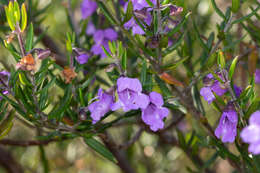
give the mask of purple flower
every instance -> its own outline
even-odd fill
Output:
[[[249,149],[248,147],[249,152],[250,152],[256,155],[256,154],[260,154],[260,110],[254,112],[251,116],[249,120],[249,126],[246,127],[242,130],[240,135],[244,142],[249,143]]]
[[[130,20],[124,24],[124,27],[128,30],[132,29],[132,31],[133,35],[137,34],[141,35],[145,34],[145,33],[142,28],[138,25],[133,17]],[[148,25],[150,25],[152,21],[152,16],[148,13],[144,18],[144,22]]]
[[[113,104],[114,98],[113,96],[105,92],[103,92],[101,88],[100,88],[98,92],[98,96],[97,99],[99,100],[92,103],[88,106],[88,108],[91,113],[91,115],[90,115],[93,120],[93,124],[94,124],[98,121],[109,111],[112,104]]]
[[[151,92],[149,95],[150,102],[146,108],[144,109],[142,109],[142,120],[143,120],[145,124],[149,125],[151,130],[154,131],[156,131],[160,129],[163,129],[164,125],[163,119],[167,117],[169,113],[169,111],[167,108],[163,107],[162,107],[164,103],[162,96],[158,93],[154,92]]]
[[[234,91],[236,95],[236,97],[240,97],[241,92],[242,94],[242,89],[239,87],[235,85],[234,86]]]
[[[86,53],[85,53],[83,54],[82,54],[76,57],[76,59],[79,64],[83,64],[87,63],[88,59],[89,59],[90,55]]]
[[[221,96],[225,94],[228,90],[226,89],[225,85],[221,83],[217,80],[215,80],[212,74],[208,74],[203,80],[205,87],[201,88],[200,93],[200,94],[210,105],[215,99],[215,94],[214,96],[213,91],[216,95]],[[237,97],[239,97],[242,91],[243,90],[239,87],[235,85],[234,86],[234,91]],[[223,81],[222,76],[218,76],[222,79]]]
[[[203,97],[208,103],[209,104],[210,104],[215,100],[215,96],[212,91],[211,88],[212,87],[203,87],[202,89],[201,87],[200,93],[201,97],[202,95]]]
[[[147,4],[146,0],[132,0],[133,5],[133,9],[136,10],[141,10],[141,9],[150,7],[148,3]],[[156,4],[156,0],[151,0],[151,2],[155,5]]]
[[[208,74],[203,80],[203,81],[205,85],[205,87],[201,88],[200,93],[209,104],[212,103],[215,99],[215,97],[213,93],[213,91],[216,95],[221,96],[228,90],[226,89],[225,89],[223,85],[217,80],[215,80],[212,74]]]
[[[123,0],[119,0],[119,4],[122,6],[123,6],[127,3]]]
[[[224,110],[220,119],[218,127],[215,129],[215,133],[216,137],[220,139],[221,137],[222,142],[227,143],[225,142],[230,142],[230,143],[234,142],[237,133],[237,129],[238,117],[236,112],[233,108],[229,108],[226,110]]]
[[[118,101],[112,105],[111,109],[114,111],[122,107],[125,112],[129,111],[130,110],[135,110],[141,108],[143,109],[146,108],[149,103],[149,97],[146,95],[141,93],[142,89],[142,88],[141,84],[139,80],[135,78],[121,77],[117,80],[117,85]]]
[[[97,7],[97,5],[95,1],[91,0],[83,0],[83,2],[81,4],[81,8],[82,18],[85,19],[90,16],[96,11]]]
[[[260,69],[256,69],[255,74],[255,83],[260,84]]]
[[[109,50],[108,41],[113,41],[117,39],[117,33],[111,28],[107,28],[109,29],[102,30],[98,30],[94,33],[93,38],[95,42],[96,43],[92,46],[91,51],[94,55],[100,55],[102,59],[106,57],[106,55],[105,53],[102,48],[103,45],[106,50]]]

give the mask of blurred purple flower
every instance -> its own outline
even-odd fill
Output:
[[[111,109],[114,111],[122,107],[125,112],[129,111],[130,110],[135,110],[140,108],[145,109],[147,106],[149,102],[149,98],[147,95],[140,93],[142,92],[142,88],[141,84],[139,80],[135,78],[121,77],[117,80],[117,85],[118,101],[112,105]]]
[[[126,4],[125,0],[119,0],[119,4],[122,6],[124,6]]]
[[[146,8],[150,7],[148,3],[147,4],[146,0],[132,0],[133,5],[133,9],[136,10],[143,10],[141,9]],[[155,5],[156,4],[156,0],[151,0],[151,2]]]
[[[89,59],[90,55],[86,53],[85,53],[83,54],[82,54],[76,57],[76,59],[79,64],[83,64],[87,63],[88,59]]]
[[[255,74],[255,83],[260,84],[260,69],[256,69]]]
[[[248,147],[249,152],[250,152],[256,155],[256,154],[260,154],[260,110],[259,110],[255,112],[251,115],[251,116],[249,120],[249,125],[242,130],[240,135],[244,142],[249,143],[249,149]]]
[[[94,34],[93,36],[95,43],[92,47],[91,49],[91,53],[92,51],[94,55],[99,55],[102,57],[100,58],[105,58],[106,56],[105,52],[103,51],[102,46],[104,46],[106,50],[110,51],[109,50],[108,41],[113,41],[117,39],[117,32],[111,28],[107,28],[109,29],[101,30],[97,30]]]
[[[132,31],[133,35],[137,34],[141,35],[145,34],[145,33],[141,27],[137,24],[133,16],[129,21],[124,24],[124,27],[128,30],[132,29]],[[148,25],[150,25],[152,21],[152,17],[151,14],[147,13],[146,17],[145,15],[143,21]]]
[[[155,92],[151,92],[149,95],[150,102],[146,108],[144,109],[142,109],[142,120],[143,120],[145,124],[149,125],[151,130],[154,131],[156,131],[160,129],[163,129],[164,125],[163,119],[167,117],[169,113],[169,111],[167,108],[163,107],[164,102],[162,97],[161,94]]]
[[[86,29],[86,34],[89,35],[93,35],[96,31],[95,25],[94,25],[92,21],[89,21],[89,22]]]
[[[92,15],[96,10],[97,9],[97,5],[95,1],[91,0],[83,0],[83,2],[81,4],[81,8],[82,18],[85,19]]]
[[[235,138],[237,134],[237,129],[238,117],[236,111],[235,112],[234,108],[229,108],[226,110],[224,110],[220,119],[218,127],[215,130],[215,134],[217,138],[221,139],[223,143],[230,142],[230,143],[234,142]]]
[[[91,115],[90,115],[93,120],[93,124],[94,124],[98,121],[109,111],[112,104],[113,104],[114,98],[113,96],[105,92],[103,92],[101,88],[100,88],[98,92],[98,96],[97,99],[99,100],[92,103],[88,106],[88,108],[91,113]]]
[[[236,97],[240,97],[241,92],[242,94],[242,89],[239,87],[235,85],[234,86],[234,91],[236,95]]]

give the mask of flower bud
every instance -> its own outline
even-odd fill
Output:
[[[37,49],[36,52],[39,59],[44,59],[50,56],[51,55],[51,51],[48,49]]]
[[[173,16],[179,15],[183,10],[183,9],[184,8],[180,7],[174,5],[170,5],[169,9],[170,7],[170,15]]]

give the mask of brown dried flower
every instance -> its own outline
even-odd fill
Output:
[[[74,70],[73,68],[65,67],[63,71],[62,72],[63,75],[65,79],[65,83],[70,83],[77,75],[77,74]]]

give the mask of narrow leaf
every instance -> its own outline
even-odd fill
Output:
[[[91,148],[104,157],[113,162],[116,163],[116,160],[113,155],[105,146],[95,139],[93,138],[84,138],[84,142]]]
[[[21,13],[22,17],[21,22],[21,29],[22,33],[26,28],[27,24],[27,14],[25,5],[23,2],[21,9]]]
[[[27,33],[26,42],[26,47],[25,45],[26,51],[27,52],[28,52],[32,49],[33,45],[34,31],[32,22],[29,27],[29,29]]]
[[[235,57],[231,64],[229,71],[229,74],[228,75],[230,80],[232,80],[233,75],[235,70],[238,59],[238,57]]]

